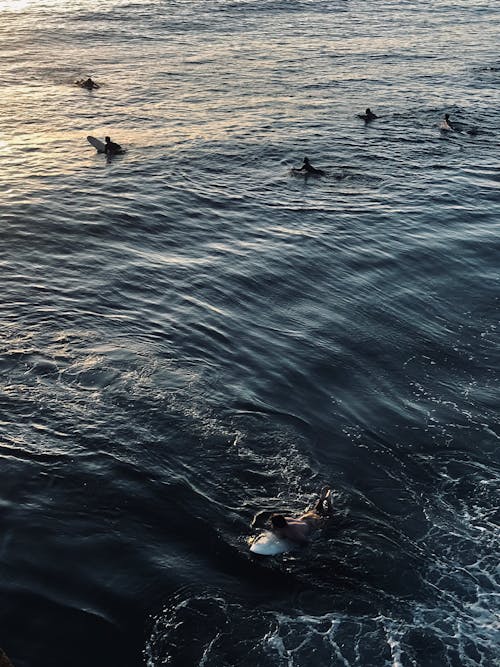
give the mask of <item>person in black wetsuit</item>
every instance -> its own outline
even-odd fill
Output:
[[[303,173],[307,176],[308,175],[323,176],[326,174],[323,170],[314,168],[310,163],[308,157],[304,157],[303,165],[299,168],[294,168],[292,173]]]
[[[85,80],[83,79],[76,82],[76,84],[80,86],[89,90],[91,90],[96,89],[100,87],[97,83],[93,81],[91,77],[89,77]]]
[[[109,136],[105,136],[105,146],[104,153],[109,157],[123,153],[123,149],[118,143],[112,142]]]
[[[379,117],[376,114],[372,112],[370,108],[366,108],[365,114],[360,114],[359,117],[366,121],[364,122],[369,122]]]

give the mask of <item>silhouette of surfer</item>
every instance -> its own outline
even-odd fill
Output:
[[[359,114],[358,116],[366,122],[369,122],[379,117],[376,114],[372,112],[370,108],[367,108],[364,114]]]
[[[109,136],[105,136],[105,146],[104,153],[109,157],[116,155],[122,154],[124,152],[122,148],[118,143],[112,142]]]
[[[80,86],[89,90],[96,89],[100,87],[97,83],[93,81],[91,77],[88,77],[86,80],[84,79],[77,81],[76,84]]]
[[[323,170],[315,168],[311,165],[309,160],[306,156],[301,167],[292,169],[292,172],[296,174],[303,173],[307,176],[311,175],[318,176],[323,176],[326,174]]]

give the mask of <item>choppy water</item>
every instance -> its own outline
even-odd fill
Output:
[[[0,642],[18,667],[103,666],[414,667],[494,665],[499,651],[498,522],[499,212],[499,10],[490,1],[422,2],[184,0],[157,2],[19,2],[1,2],[0,38],[3,88],[0,129],[1,245],[0,528]],[[246,543],[253,514],[262,509],[302,510],[326,482],[334,489],[336,517],[307,550],[265,562],[251,560]],[[86,135],[112,135],[128,152],[108,163],[85,142]],[[306,181],[289,173],[305,156],[329,173],[325,179]],[[441,134],[438,125],[445,111],[463,125],[462,133]],[[103,86],[90,94],[71,83],[89,73]],[[367,126],[355,115],[369,105],[381,118]]]

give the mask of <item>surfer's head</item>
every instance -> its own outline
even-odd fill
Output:
[[[105,142],[108,143],[111,141],[109,136],[106,136],[105,138]]]
[[[271,524],[273,529],[278,530],[285,528],[287,526],[287,522],[284,516],[279,514],[273,514],[271,517]]]
[[[449,113],[445,114],[445,120],[448,121],[449,119],[449,114],[447,114]]]
[[[306,157],[304,157],[304,164],[309,165],[309,159]]]
[[[365,112],[368,116],[369,115],[372,113],[370,108],[367,108]]]

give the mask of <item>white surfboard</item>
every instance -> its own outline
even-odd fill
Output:
[[[102,141],[90,135],[86,137],[88,141],[99,153],[104,153],[105,151],[105,145]]]
[[[454,129],[450,127],[446,121],[442,121],[440,125],[440,130],[443,131],[451,131]]]
[[[265,531],[256,537],[251,543],[250,550],[253,553],[264,556],[273,556],[285,553],[294,549],[294,544],[288,541],[280,539],[270,531]]]

